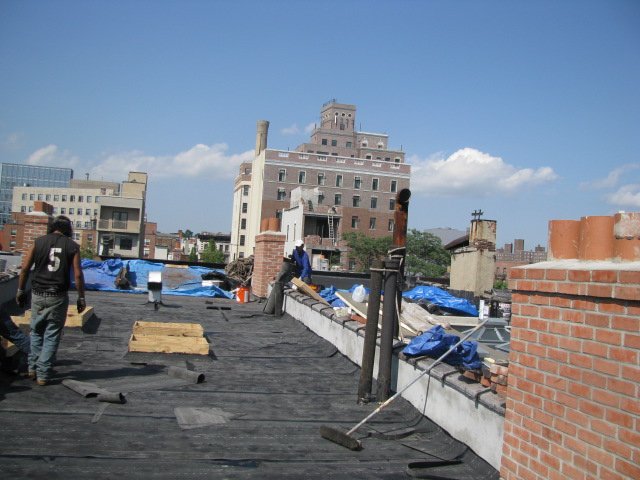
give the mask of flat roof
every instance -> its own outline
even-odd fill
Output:
[[[53,384],[42,387],[27,379],[0,374],[0,419],[3,443],[0,452],[3,476],[7,478],[232,478],[404,478],[411,463],[459,457],[463,463],[429,468],[430,474],[459,479],[498,479],[498,472],[469,449],[426,418],[401,397],[356,432],[365,448],[354,452],[320,437],[321,424],[348,430],[374,410],[376,406],[356,404],[360,368],[291,316],[274,317],[263,313],[263,303],[240,304],[230,300],[165,295],[157,312],[144,295],[87,291],[87,304],[94,307],[95,317],[81,329],[66,327],[57,357]],[[210,345],[209,355],[192,355],[126,352],[134,321],[201,323]],[[61,384],[64,379],[91,382],[107,390],[125,393],[125,404],[100,403],[94,398],[86,398]],[[205,382],[197,384],[180,383],[165,373],[170,365],[205,373]]]

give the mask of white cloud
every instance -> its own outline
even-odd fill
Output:
[[[316,123],[314,123],[312,122],[305,127],[304,130],[305,133],[308,134],[312,133],[313,131],[316,127]]]
[[[605,197],[608,203],[616,206],[627,207],[640,208],[640,184],[630,184],[622,186],[615,192],[606,195]]]
[[[494,193],[512,193],[524,187],[552,182],[558,178],[557,174],[549,167],[542,167],[537,169],[527,168],[520,169],[504,162],[501,158],[492,156],[472,148],[462,148],[445,159],[441,153],[424,160],[414,156],[408,160],[412,165],[411,190],[429,195],[440,195],[445,196],[466,194],[479,195],[490,195]]]
[[[294,123],[289,127],[283,128],[280,132],[284,135],[295,135],[301,132],[300,131],[300,130],[296,123]]]
[[[53,144],[51,144],[37,150],[28,157],[26,163],[30,165],[41,165],[61,167],[74,168],[79,165],[79,160],[77,156],[73,155],[67,150],[60,150],[58,146]]]
[[[590,182],[585,182],[580,185],[584,188],[594,188],[598,189],[609,188],[614,188],[618,183],[623,174],[636,169],[640,168],[640,164],[637,163],[633,164],[628,164],[620,166],[609,172],[609,173],[605,178],[597,180]]]
[[[252,162],[254,155],[254,151],[250,150],[243,153],[229,155],[227,151],[229,147],[225,144],[217,144],[211,145],[197,144],[191,148],[175,155],[158,156],[148,155],[141,151],[135,151],[123,152],[110,155],[103,161],[91,169],[91,174],[93,178],[120,179],[129,171],[144,171],[157,178],[166,177],[195,177],[217,179],[232,179],[237,175],[240,164],[244,162]]]
[[[0,142],[0,145],[5,149],[9,150],[13,150],[17,149],[21,147],[23,143],[24,134],[20,132],[12,132],[5,135]]]

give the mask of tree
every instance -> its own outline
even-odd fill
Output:
[[[205,263],[224,263],[224,254],[217,247],[214,241],[210,241],[204,249],[201,255],[201,261]]]
[[[443,248],[440,238],[427,232],[422,232],[416,229],[412,229],[408,232],[406,246],[407,244],[406,266],[405,271],[409,274],[418,274],[429,277],[438,277],[442,276],[447,272],[447,268],[451,262],[450,253]]]
[[[197,262],[198,260],[198,258],[195,247],[194,245],[191,249],[191,250],[188,257],[190,262]]]
[[[392,243],[392,237],[373,238],[365,235],[359,232],[348,232],[343,234],[342,238],[346,241],[351,250],[350,257],[356,260],[357,271],[367,271],[370,267],[374,259],[383,259],[386,255]]]
[[[95,255],[95,250],[93,244],[90,243],[85,246],[80,248],[80,254],[81,258],[86,259],[93,259]]]
[[[187,229],[183,231],[183,237],[186,238],[192,238],[193,236],[193,232],[189,229]]]

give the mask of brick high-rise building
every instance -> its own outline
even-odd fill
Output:
[[[392,236],[396,193],[410,185],[410,166],[405,163],[404,151],[389,149],[387,134],[356,131],[356,106],[331,100],[321,107],[320,121],[311,134],[310,142],[302,144],[292,151],[267,148],[268,121],[259,121],[257,127],[255,158],[251,164],[243,164],[235,183],[231,241],[231,259],[248,256],[254,253],[256,235],[266,228],[273,230],[275,225],[286,235],[285,252],[292,248],[296,239],[303,239],[313,261],[339,252],[341,265],[350,266],[345,254],[348,250],[341,239],[344,232],[360,232],[375,237]],[[268,219],[276,218],[282,221],[267,223]]]

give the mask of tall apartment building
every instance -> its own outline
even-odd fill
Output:
[[[53,215],[65,215],[70,218],[74,226],[74,239],[83,245],[92,245],[98,255],[111,256],[118,255],[131,258],[141,258],[143,254],[144,227],[147,174],[142,172],[129,172],[127,180],[121,183],[74,179],[70,182],[70,186],[58,188],[52,187],[13,187],[12,213],[24,215],[34,211],[35,202],[44,202],[52,206]],[[19,222],[6,224],[12,232],[16,231],[15,237],[18,238]],[[20,245],[9,242],[12,251],[21,251]]]
[[[257,125],[255,158],[251,164],[242,164],[235,185],[232,224],[231,259],[252,255],[255,245],[255,237],[267,219],[276,218],[281,221],[281,231],[287,235],[285,250],[292,249],[296,239],[303,239],[310,254],[318,259],[338,256],[343,267],[350,267],[346,254],[348,250],[341,238],[345,232],[360,232],[373,237],[392,236],[396,193],[410,185],[410,166],[404,162],[404,151],[389,149],[388,134],[356,131],[356,106],[332,100],[322,105],[319,122],[311,134],[310,141],[299,146],[293,151],[267,148],[268,121],[259,121]]]
[[[11,219],[13,192],[14,187],[22,186],[45,187],[52,187],[59,188],[68,187],[73,177],[73,170],[69,168],[50,167],[42,166],[5,163],[0,163],[0,227],[5,224],[9,223]]]
[[[524,239],[515,239],[513,244],[509,243],[505,244],[503,248],[496,249],[496,269],[495,273],[496,279],[504,280],[507,278],[509,270],[514,267],[541,262],[547,261],[547,252],[544,246],[538,245],[532,250],[525,250]]]

